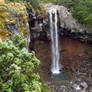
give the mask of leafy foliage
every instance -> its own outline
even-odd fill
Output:
[[[40,63],[40,61],[35,57],[35,53],[34,52],[30,53],[28,51],[25,47],[26,47],[26,40],[23,35],[15,34],[13,38],[12,39],[12,40],[7,39],[4,43],[0,38],[0,91],[3,92],[42,92],[42,86],[43,83],[42,83],[38,74],[32,73],[33,71],[33,69],[37,68]],[[43,91],[43,92],[47,92],[48,91]]]
[[[28,4],[29,2],[35,10],[36,9],[40,7],[40,0],[26,0]]]
[[[90,0],[76,0],[78,1],[74,1],[74,6],[73,4],[72,10],[74,17],[75,17],[82,23],[84,23],[92,32],[92,25],[91,27],[92,23],[92,20],[91,22],[92,18],[92,8],[91,10],[92,5],[92,1]]]
[[[23,2],[23,0],[4,0],[7,2]]]

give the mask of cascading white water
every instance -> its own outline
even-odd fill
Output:
[[[59,74],[60,73],[60,65],[59,65],[59,43],[58,43],[58,27],[57,27],[57,21],[59,21],[57,20],[57,9],[51,9],[49,10],[49,19],[50,19],[50,32],[51,32],[51,42],[52,42],[52,65],[51,65],[51,71],[53,74]],[[53,20],[53,17],[54,17],[54,20]],[[54,15],[54,16],[53,15]]]

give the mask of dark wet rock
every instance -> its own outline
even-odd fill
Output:
[[[73,32],[70,30],[66,28],[61,28],[59,33],[61,34],[59,35],[62,35],[66,37],[69,37],[73,39],[77,39],[81,41],[82,42],[89,43],[87,44],[92,44],[92,33],[90,32],[91,33],[83,32],[84,33],[80,32]],[[90,35],[89,36],[89,34],[90,34]]]
[[[31,8],[27,8],[27,10],[29,17],[29,24],[30,32],[30,36],[31,42],[35,41],[36,40],[48,40],[48,36],[47,38],[48,34],[46,30],[48,30],[48,25],[47,21],[43,19],[43,15],[41,13],[39,14],[34,13]]]

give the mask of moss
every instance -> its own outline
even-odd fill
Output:
[[[30,7],[28,8],[32,9],[32,12],[35,13],[35,9],[33,7],[30,3],[29,1],[26,5],[26,7]]]
[[[4,39],[3,40],[3,42],[6,38],[8,36],[12,35],[13,31],[12,32],[11,28],[17,25],[19,26],[17,26],[18,28],[17,29],[21,32],[22,32],[26,35],[28,32],[28,30],[26,26],[27,19],[27,15],[26,8],[24,4],[25,3],[20,2],[22,3],[12,2],[5,3],[4,0],[2,0],[3,3],[0,3],[0,38]],[[1,0],[0,1],[1,2]]]
[[[25,3],[20,2],[22,3],[12,2],[7,2],[9,3],[5,4],[6,7],[8,11],[9,11],[13,13],[17,13],[19,16],[19,14],[24,15],[28,14],[26,12],[26,8],[24,4]]]
[[[43,18],[46,18],[47,16],[46,9],[41,3],[40,8],[41,9],[39,9],[43,16]]]

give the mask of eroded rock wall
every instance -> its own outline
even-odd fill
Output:
[[[47,4],[43,4],[43,7],[45,7],[46,17],[44,17],[44,15],[41,10],[39,14],[35,13],[33,13],[31,9],[28,9],[29,19],[30,30],[31,36],[31,40],[39,39],[40,40],[50,40],[50,34],[49,19],[49,12],[48,14],[49,9],[54,9],[54,7],[57,7],[58,23],[58,31],[60,35],[61,35],[75,39],[77,39],[83,42],[90,43],[92,43],[92,33],[89,33],[88,29],[85,27],[86,26],[80,23],[75,19],[74,19],[70,10],[63,6],[54,5],[51,3]]]

